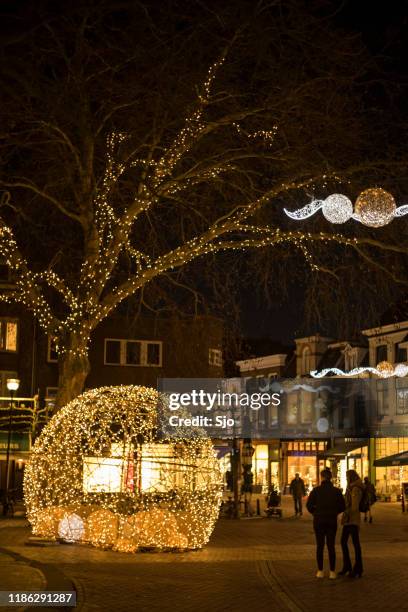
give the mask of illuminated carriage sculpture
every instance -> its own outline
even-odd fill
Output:
[[[87,542],[99,547],[131,553],[141,548],[199,548],[208,542],[217,518],[221,496],[221,476],[218,462],[210,439],[200,429],[193,435],[163,440],[157,438],[158,412],[162,399],[154,389],[137,386],[121,386],[96,389],[86,392],[71,402],[53,417],[34,444],[31,457],[25,473],[24,486],[28,518],[35,534],[68,541]]]

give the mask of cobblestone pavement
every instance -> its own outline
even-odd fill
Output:
[[[361,612],[408,611],[408,513],[403,516],[397,504],[375,504],[373,525],[362,523],[361,534],[365,571],[362,579],[339,578],[334,581],[316,579],[314,538],[310,516],[295,519],[291,514],[290,499],[285,499],[283,519],[244,519],[240,521],[219,520],[208,547],[200,551],[185,553],[143,553],[130,555],[98,550],[87,546],[65,545],[43,548],[24,546],[30,531],[12,524],[0,530],[0,547],[42,563],[49,567],[56,566],[74,583],[77,590],[80,610],[132,611],[197,612],[245,611],[255,609],[260,612],[344,612],[357,610]],[[338,567],[341,567],[341,554],[339,549]]]

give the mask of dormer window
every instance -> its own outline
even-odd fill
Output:
[[[383,361],[387,361],[388,359],[388,354],[387,345],[380,345],[376,347],[376,364],[377,364]]]

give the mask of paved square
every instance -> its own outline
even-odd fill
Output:
[[[78,610],[159,611],[177,612],[238,611],[344,612],[351,611],[387,612],[408,610],[408,514],[402,514],[399,505],[379,503],[374,507],[374,524],[362,523],[361,534],[365,574],[362,579],[339,578],[334,581],[316,579],[314,538],[311,517],[293,518],[291,500],[287,498],[284,502],[284,519],[265,519],[219,520],[209,545],[201,551],[184,553],[142,553],[131,555],[99,550],[88,546],[68,545],[41,547],[25,546],[29,531],[24,520],[0,521],[0,561],[7,583],[24,588],[32,581],[32,588],[40,588],[37,567],[55,582],[64,577],[73,581],[78,593]],[[24,570],[23,559],[38,564]],[[337,567],[341,568],[341,553],[339,545]],[[18,556],[6,563],[6,558],[11,553]]]

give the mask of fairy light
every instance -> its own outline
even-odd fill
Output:
[[[197,430],[197,436],[188,435],[181,429],[179,438],[157,439],[158,413],[163,400],[154,389],[140,386],[122,386],[95,389],[85,392],[58,412],[45,427],[35,443],[25,471],[24,490],[28,518],[35,534],[78,542],[88,542],[98,547],[130,552],[143,548],[199,548],[206,544],[217,520],[221,493],[221,472],[211,441],[201,430]]]

